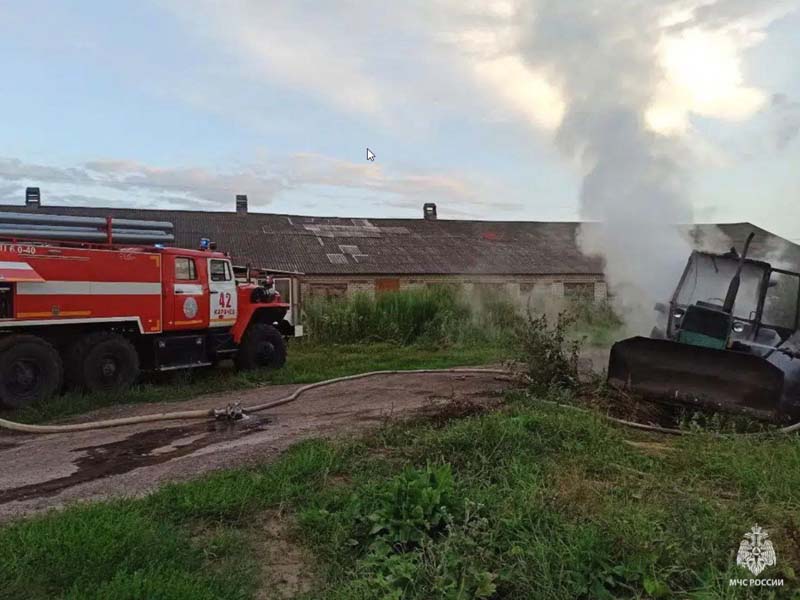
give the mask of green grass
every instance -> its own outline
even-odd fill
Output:
[[[78,506],[0,528],[0,586],[4,598],[249,598],[254,594],[261,569],[271,568],[255,550],[263,534],[253,525],[265,511],[279,510],[294,523],[293,538],[306,549],[319,577],[307,599],[410,598],[725,598],[770,597],[768,590],[731,590],[727,579],[747,575],[735,565],[735,552],[744,533],[757,523],[768,529],[779,559],[763,576],[784,578],[785,586],[772,597],[796,597],[800,550],[800,445],[795,437],[720,438],[703,435],[664,439],[613,426],[596,416],[544,404],[515,392],[500,411],[450,421],[444,426],[422,421],[391,426],[358,440],[303,442],[271,465],[216,473],[191,482],[169,485],[147,498]]]
[[[77,508],[4,528],[0,542],[5,558],[0,568],[4,598],[171,598],[239,598],[248,592],[249,570],[239,568],[239,544],[235,543],[235,536],[226,530],[207,536],[201,544],[193,540],[189,529],[158,519],[141,504],[127,502],[98,504],[87,508]]]
[[[440,368],[463,365],[477,365],[501,361],[509,356],[507,346],[500,342],[471,345],[401,345],[385,343],[338,345],[321,345],[301,340],[290,340],[286,367],[277,371],[259,370],[248,372],[237,372],[231,364],[223,364],[216,368],[190,370],[152,377],[122,394],[90,394],[84,395],[72,393],[14,411],[3,412],[2,416],[8,419],[32,423],[64,418],[106,406],[123,404],[177,401],[186,400],[201,394],[253,388],[268,384],[310,383],[340,376],[375,370],[424,368]]]

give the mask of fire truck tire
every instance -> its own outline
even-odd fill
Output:
[[[286,359],[286,347],[284,338],[275,327],[262,323],[254,323],[249,326],[244,334],[235,358],[235,364],[239,370],[248,370],[261,367],[280,368],[284,366]]]
[[[73,388],[91,392],[112,392],[124,390],[131,386],[138,377],[140,372],[139,358],[135,348],[127,338],[115,333],[102,331],[89,334],[76,342],[70,352],[68,379]]]
[[[4,339],[0,345],[0,403],[8,408],[19,408],[31,403],[49,398],[60,392],[63,380],[63,367],[61,359],[56,349],[44,339],[31,335],[15,335]]]

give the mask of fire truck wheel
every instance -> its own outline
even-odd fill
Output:
[[[139,375],[139,360],[137,352],[131,342],[121,335],[110,332],[96,332],[87,335],[77,342],[71,352],[71,358],[68,376],[74,387],[91,392],[121,391],[131,386]]]
[[[235,363],[238,369],[247,370],[261,367],[280,368],[286,363],[286,345],[283,337],[273,326],[262,323],[254,323],[249,326],[243,337],[238,351],[235,357]]]
[[[55,348],[43,339],[30,335],[17,335],[6,338],[0,346],[0,403],[9,408],[19,408],[33,402],[46,399],[58,393],[62,385],[63,369],[61,358]]]

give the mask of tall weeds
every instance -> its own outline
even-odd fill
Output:
[[[441,286],[415,289],[379,294],[375,297],[361,293],[347,298],[327,299],[313,299],[305,305],[305,324],[312,340],[322,343],[352,343],[378,341],[402,344],[423,343],[455,343],[465,341],[495,340],[504,335],[517,318],[512,304],[493,303],[490,309],[483,310],[478,303],[465,296],[458,287]]]
[[[469,293],[459,286],[431,286],[374,295],[360,293],[344,298],[312,298],[305,303],[304,323],[310,341],[323,344],[342,344],[372,342],[387,342],[405,345],[421,343],[438,344],[481,343],[508,344],[525,323],[526,307],[499,289],[480,287]],[[572,317],[564,334],[584,338],[588,343],[599,345],[610,343],[621,323],[608,304],[585,301],[566,301],[563,306]],[[533,311],[535,317],[540,311]]]
[[[615,312],[610,302],[606,301],[599,302],[584,298],[575,298],[565,302],[565,312],[571,315],[571,330],[589,345],[594,346],[609,346],[621,336],[624,323]]]

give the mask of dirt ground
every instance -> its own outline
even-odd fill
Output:
[[[295,402],[235,422],[173,421],[75,433],[40,435],[0,433],[0,521],[79,501],[145,494],[165,482],[184,480],[212,470],[245,465],[272,459],[292,444],[309,437],[328,437],[379,426],[388,420],[411,416],[444,404],[490,403],[510,384],[506,378],[490,374],[457,374],[438,373],[391,375],[340,383],[310,391]],[[244,407],[286,396],[300,386],[294,385],[266,387],[221,395],[207,395],[179,402],[111,407],[81,416],[80,421],[201,408],[224,407],[227,403],[240,402]]]

